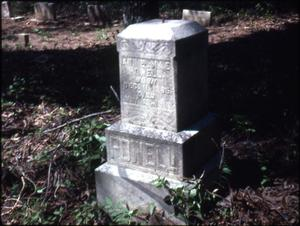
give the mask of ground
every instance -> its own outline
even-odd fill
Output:
[[[2,136],[1,140],[2,148],[1,179],[2,223],[9,224],[58,223],[63,224],[106,224],[117,219],[107,215],[103,208],[99,209],[95,207],[95,188],[93,174],[93,169],[105,160],[104,136],[103,129],[120,118],[118,98],[118,62],[115,44],[116,36],[124,28],[119,21],[114,21],[112,27],[102,28],[89,25],[86,17],[60,17],[57,23],[39,24],[31,20],[33,15],[25,15],[25,20],[16,22],[8,19],[2,19]],[[299,184],[297,170],[299,156],[297,143],[299,122],[298,115],[298,27],[299,18],[297,14],[283,14],[265,17],[245,17],[209,26],[209,74],[210,110],[218,113],[223,121],[223,129],[220,148],[225,155],[223,171],[226,179],[220,192],[221,199],[206,215],[203,224],[252,224],[283,225],[299,223]],[[158,223],[169,223],[160,212],[135,215],[134,211],[120,210],[124,219],[139,222]],[[17,37],[18,33],[29,33],[30,45],[25,48]]]

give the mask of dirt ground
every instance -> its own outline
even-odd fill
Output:
[[[86,17],[58,17],[58,22],[54,23],[42,24],[32,21],[33,15],[27,15],[23,21],[15,22],[8,19],[2,19],[2,136],[2,194],[1,198],[3,210],[1,216],[3,224],[18,224],[24,215],[18,215],[18,211],[33,201],[40,187],[46,188],[45,199],[49,203],[45,213],[50,213],[63,206],[65,210],[57,221],[61,224],[72,224],[76,223],[72,214],[74,208],[78,208],[95,193],[94,181],[84,183],[77,168],[72,168],[73,160],[68,158],[70,151],[66,143],[71,136],[66,128],[43,134],[35,133],[56,127],[72,120],[94,112],[105,112],[94,118],[108,125],[119,119],[119,104],[112,89],[118,93],[118,65],[115,47],[116,35],[124,29],[120,21],[114,21],[112,27],[103,28],[89,25]],[[209,26],[209,70],[210,110],[221,114],[224,124],[222,140],[227,162],[232,171],[224,197],[208,215],[203,224],[276,225],[296,225],[299,221],[299,182],[296,170],[298,166],[298,148],[297,144],[299,123],[298,114],[298,60],[299,14],[287,14],[267,17],[245,18]],[[29,47],[24,47],[18,37],[19,33],[28,33],[30,42]],[[35,162],[36,157],[47,150],[51,164],[47,161]],[[58,181],[68,179],[75,183],[76,187],[57,186]],[[108,218],[104,215],[97,220],[90,220],[90,224],[107,224]],[[268,173],[261,172],[261,167],[267,168]],[[26,217],[33,213],[26,213]],[[104,113],[109,109],[113,111]]]
[[[34,50],[57,49],[67,49],[92,48],[114,44],[116,39],[116,35],[124,29],[124,27],[121,22],[117,20],[113,21],[113,26],[109,28],[101,28],[92,25],[88,22],[88,18],[85,16],[80,17],[76,16],[72,18],[63,18],[58,17],[58,22],[40,23],[34,21],[34,16],[30,15],[25,16],[23,21],[15,22],[9,19],[2,19],[2,48],[12,50],[18,47],[24,48],[18,45],[22,40],[18,41],[18,34],[25,33],[30,34],[30,49]],[[285,24],[290,23],[295,23],[299,20],[297,15],[283,15],[279,18],[262,18],[246,20],[240,20],[232,21],[222,24],[222,26],[214,25],[208,27],[209,33],[209,43],[213,44],[221,42],[225,42],[237,37],[247,36],[254,32],[261,31],[268,31],[271,29],[283,29]]]

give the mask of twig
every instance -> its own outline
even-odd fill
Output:
[[[16,144],[13,144],[9,146],[5,147],[5,149],[9,149],[17,147],[20,143],[22,141],[27,138],[29,137],[27,136],[34,135],[30,133],[22,137],[20,137],[20,138],[17,142]]]
[[[45,196],[42,202],[42,205],[44,203],[47,196],[48,190],[49,190],[50,178],[51,172],[52,160],[49,165],[48,172],[47,182],[47,186]]]
[[[206,192],[213,196],[219,197],[220,199],[224,199],[224,197],[218,194],[210,192],[210,191],[206,189]]]
[[[224,142],[221,144],[222,150],[219,166],[219,169],[221,169],[224,161],[224,156],[225,142]]]
[[[119,103],[120,101],[120,99],[117,93],[113,87],[114,86],[110,86],[110,88],[112,91],[114,95],[118,101]]]
[[[9,198],[5,199],[5,201],[13,200],[17,200],[17,198]],[[6,208],[8,207],[4,207],[2,208]]]
[[[60,187],[60,175],[58,174],[57,178],[56,187],[54,193],[54,198],[56,198],[56,194],[58,190]]]
[[[93,113],[88,115],[86,115],[82,117],[74,119],[63,124],[53,128],[44,130],[43,132],[44,134],[49,132],[53,132],[54,131],[62,128],[73,123],[75,123],[88,118],[103,114],[112,112],[112,110],[108,110],[106,111]]]
[[[22,175],[21,177],[22,183],[22,187],[18,197],[14,205],[11,209],[6,212],[1,214],[1,216],[3,216],[10,213],[17,207],[17,203],[19,202],[24,189],[26,184],[25,183],[24,177]]]
[[[24,178],[28,180],[29,182],[33,184],[34,188],[34,190],[29,196],[27,202],[28,203],[31,197],[35,194],[37,190],[36,185],[31,179],[24,174],[23,173]]]

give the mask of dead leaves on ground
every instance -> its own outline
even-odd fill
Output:
[[[298,220],[299,212],[298,208],[299,204],[299,200],[298,196],[299,192],[299,183],[296,181],[290,181],[287,179],[276,179],[273,184],[273,186],[262,188],[262,187],[255,190],[249,187],[235,191],[231,191],[228,196],[217,204],[218,208],[211,215],[212,219],[208,220],[205,224],[215,222],[216,218],[219,220],[220,224],[227,225],[281,225],[299,224],[299,218]],[[226,212],[223,210],[225,209],[229,210]]]

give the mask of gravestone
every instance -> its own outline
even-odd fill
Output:
[[[172,187],[183,186],[183,178],[200,175],[207,166],[208,161],[214,158],[217,152],[216,144],[219,140],[217,123],[215,115],[208,112],[207,103],[207,65],[208,31],[195,22],[184,20],[161,20],[156,19],[129,26],[117,36],[117,49],[119,53],[121,111],[121,120],[115,123],[106,129],[107,147],[107,162],[95,169],[96,179],[97,199],[99,203],[104,203],[107,196],[116,202],[120,201],[126,202],[131,208],[146,207],[149,203],[153,203],[171,213],[173,209],[165,204],[163,199],[168,193],[164,190],[155,188],[151,182],[159,176],[167,178]]]
[[[13,16],[12,13],[12,9],[10,3],[8,1],[5,1],[1,2],[1,12],[2,18],[9,18]]]
[[[42,2],[38,2],[34,4],[34,7],[35,19],[39,21],[52,21],[56,20],[56,12],[55,3]]]
[[[209,26],[210,24],[211,16],[211,12],[209,11],[199,11],[195,10],[183,9],[182,18],[182,19],[186,20],[190,20],[198,22],[200,25],[205,26]]]
[[[11,20],[15,22],[17,22],[25,20],[24,16],[17,16],[15,17],[11,17]]]
[[[103,5],[88,5],[87,8],[87,12],[90,23],[94,25],[95,24],[102,26],[106,26],[106,25],[110,24],[110,20]]]
[[[21,45],[25,47],[29,46],[29,34],[25,33],[22,33],[18,34],[18,40]]]

